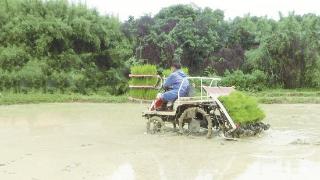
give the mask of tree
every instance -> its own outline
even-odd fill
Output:
[[[319,65],[319,37],[317,37],[317,28],[319,28],[319,18],[315,16],[300,16],[291,14],[287,17],[282,17],[277,24],[275,29],[272,34],[266,34],[258,49],[253,49],[246,53],[247,61],[251,64],[253,68],[259,68],[268,73],[272,83],[279,83],[286,88],[311,87],[316,85],[314,83],[317,77]]]
[[[132,45],[129,39],[127,39],[121,30],[121,24],[118,19],[108,16],[101,16],[96,10],[92,10],[81,4],[71,5],[65,0],[52,0],[48,1],[36,0],[14,0],[12,1],[7,1],[7,12],[3,13],[3,8],[0,8],[0,64],[1,72],[8,74],[13,82],[12,87],[18,91],[21,89],[22,81],[29,82],[30,88],[41,89],[45,91],[49,88],[53,89],[70,90],[84,93],[98,88],[104,86],[114,86],[126,84],[126,79],[123,74],[125,66],[125,61],[132,56]],[[33,67],[38,63],[42,70],[37,72],[37,77],[41,77],[44,83],[40,86],[27,79],[20,80],[15,74],[19,74],[23,69],[23,74],[32,73],[29,67],[27,72],[25,66]],[[121,79],[114,80],[110,75],[110,72],[117,71]],[[32,61],[32,66],[28,65]],[[34,77],[30,75],[25,77]],[[1,0],[1,4],[5,1]],[[38,76],[40,72],[42,75]]]

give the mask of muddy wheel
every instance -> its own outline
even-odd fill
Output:
[[[154,117],[149,118],[147,122],[147,133],[152,134],[158,133],[163,131],[164,127],[164,123],[161,117],[157,116],[152,116]]]
[[[190,123],[192,119],[195,119],[197,114],[200,113],[205,120],[207,121],[208,125],[208,129],[207,138],[210,138],[212,134],[212,122],[210,116],[202,109],[198,107],[193,107],[185,110],[181,115],[178,120],[179,126],[179,133],[182,134],[183,134],[184,130],[183,129],[183,125],[185,122],[186,121],[190,121]]]

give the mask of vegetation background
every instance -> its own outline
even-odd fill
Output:
[[[157,65],[157,69],[167,69],[172,61],[178,60],[189,69],[190,75],[217,76],[223,76],[222,85],[235,85],[238,89],[252,92],[261,95],[260,91],[267,89],[277,89],[269,94],[296,94],[283,89],[312,89],[313,93],[305,92],[303,96],[318,101],[318,89],[320,85],[320,17],[314,14],[296,15],[292,13],[285,16],[280,13],[279,20],[247,15],[242,17],[226,20],[222,10],[215,10],[208,8],[201,9],[190,5],[176,5],[164,8],[154,16],[146,15],[138,18],[130,17],[124,22],[120,22],[116,17],[101,15],[96,10],[87,8],[84,4],[71,4],[66,0],[0,0],[0,89],[4,94],[27,93],[37,93],[66,94],[70,93],[89,94],[97,94],[102,91],[112,95],[120,95],[128,92],[128,76],[131,66],[145,64]]]

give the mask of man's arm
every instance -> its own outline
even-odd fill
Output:
[[[168,89],[173,85],[175,77],[176,76],[172,73],[166,80],[163,85],[164,89]]]

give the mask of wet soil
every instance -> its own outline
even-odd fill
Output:
[[[320,105],[304,104],[278,105],[274,104],[261,106],[267,113],[266,123],[271,125],[270,129],[254,137],[244,137],[237,141],[227,141],[217,136],[207,140],[204,136],[180,136],[175,133],[167,133],[155,135],[145,134],[145,120],[141,118],[141,111],[145,110],[147,105],[141,104],[107,104],[71,103],[69,104],[47,104],[0,106],[0,179],[11,180],[21,179],[34,180],[60,180],[67,179],[78,180],[88,179],[92,180],[115,179],[198,179],[289,179],[317,179],[320,168]]]

